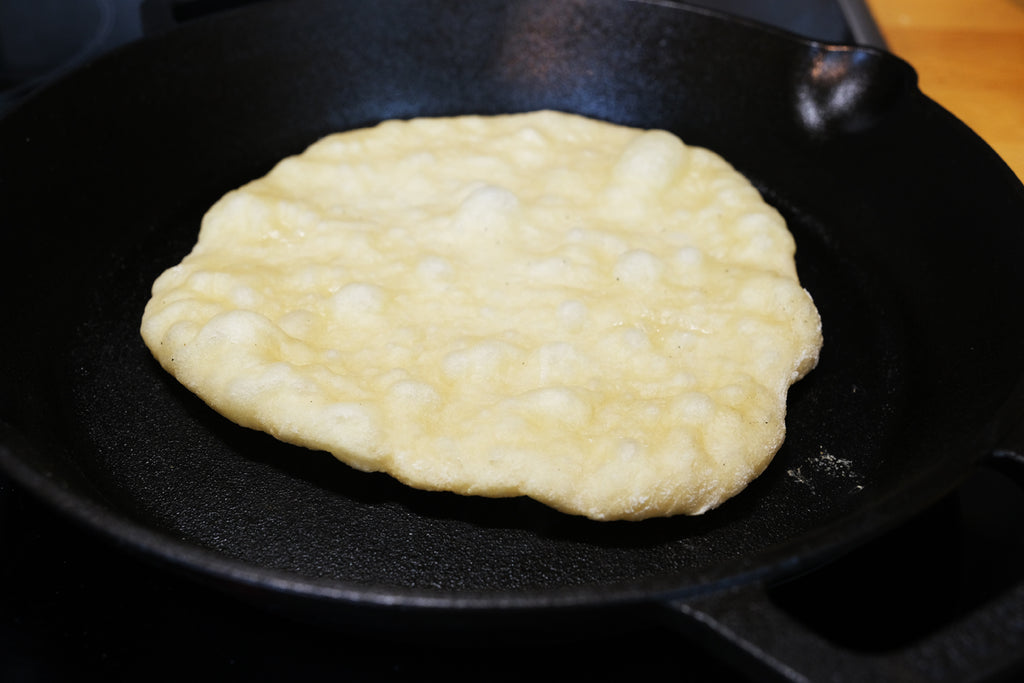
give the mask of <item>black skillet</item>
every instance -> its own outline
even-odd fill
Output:
[[[1024,260],[1024,188],[993,152],[962,124],[918,91],[912,68],[882,51],[811,43],[710,13],[662,3],[591,0],[494,1],[392,0],[384,2],[267,3],[191,25],[102,59],[43,91],[0,123],[0,175],[5,333],[0,338],[0,463],[18,482],[100,534],[176,570],[296,616],[408,634],[607,623],[621,618],[662,619],[726,652],[742,651],[754,669],[788,676],[832,672],[852,658],[770,606],[765,587],[826,563],[928,507],[958,485],[980,463],[1020,453],[1024,366],[1020,265]],[[139,339],[137,325],[153,278],[189,251],[204,210],[220,196],[326,133],[395,117],[519,111],[553,107],[636,126],[667,128],[730,159],[786,216],[797,240],[799,274],[823,313],[825,344],[820,366],[791,390],[787,441],[769,470],[742,494],[704,517],[601,524],[564,516],[525,499],[484,500],[410,490],[381,475],[357,473],[320,454],[293,448],[227,423],[158,368]],[[871,658],[865,666],[893,672],[963,673],[1008,650],[1022,636],[1019,617],[1006,628],[985,610],[973,617],[990,638],[974,650],[941,635],[908,651]],[[1019,589],[999,614],[1024,614]]]

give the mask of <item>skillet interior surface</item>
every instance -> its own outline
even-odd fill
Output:
[[[1024,336],[1016,266],[1024,257],[1024,191],[1002,162],[965,127],[918,92],[911,68],[881,52],[813,44],[706,13],[653,4],[594,0],[554,2],[349,2],[273,3],[204,21],[102,60],[38,95],[0,125],[0,186],[4,206],[3,280],[10,331],[2,340],[3,465],[33,490],[117,539],[189,571],[233,584],[349,604],[491,608],[597,604],[702,590],[747,578],[795,571],[926,506],[954,486],[1022,409],[1015,395],[1024,362],[1013,341]],[[557,108],[636,126],[666,128],[733,161],[785,215],[798,242],[797,269],[823,315],[825,345],[819,367],[790,391],[787,441],[766,473],[739,496],[704,517],[601,524],[561,515],[526,499],[485,500],[411,490],[382,475],[353,472],[327,455],[294,448],[227,423],[163,372],[140,341],[138,323],[154,277],[189,252],[204,211],[223,193],[257,176],[322,135],[394,117],[521,111]]]

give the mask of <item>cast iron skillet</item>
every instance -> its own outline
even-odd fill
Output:
[[[913,69],[880,51],[811,43],[709,13],[658,3],[603,0],[519,1],[391,0],[384,2],[271,3],[224,15],[133,46],[83,69],[35,97],[0,124],[4,313],[0,463],[17,481],[92,529],[177,570],[296,615],[394,631],[500,628],[519,621],[535,626],[631,617],[664,618],[775,673],[820,672],[853,656],[815,638],[764,600],[764,586],[823,564],[936,502],[987,457],[1017,450],[1008,434],[1021,421],[1024,323],[1018,265],[1024,258],[1024,188],[997,156],[963,125],[917,91]],[[820,366],[791,390],[787,441],[769,470],[744,493],[705,517],[602,524],[564,516],[526,500],[486,500],[412,491],[382,476],[354,472],[322,454],[292,448],[230,424],[182,389],[156,365],[138,337],[138,322],[153,278],[189,251],[203,213],[222,193],[266,172],[274,162],[330,132],[396,117],[520,111],[553,107],[635,126],[667,128],[732,160],[788,218],[798,244],[798,267],[823,316],[825,343]],[[930,658],[951,644],[939,641],[859,664],[893,670],[963,672],[991,653]],[[1005,628],[992,643],[1013,643]]]

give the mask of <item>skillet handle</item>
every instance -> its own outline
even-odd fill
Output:
[[[997,601],[987,604],[953,624],[945,627],[902,649],[879,652],[859,652],[835,644],[802,623],[776,604],[764,586],[756,584],[735,588],[695,599],[675,601],[665,605],[671,612],[671,621],[689,637],[700,640],[741,673],[756,681],[776,680],[794,683],[819,681],[844,682],[954,681],[985,680],[994,673],[1020,669],[1022,644],[1024,640],[1024,583],[1023,579]]]
[[[1008,676],[1024,674],[1024,576],[1019,576],[995,597],[904,646],[864,651],[845,647],[830,640],[783,608],[772,596],[772,591],[764,584],[756,582],[693,598],[670,601],[664,605],[671,624],[688,636],[700,641],[753,680],[858,682],[863,681],[911,681],[1020,680]],[[1006,478],[1008,499],[996,494],[981,524],[998,522],[1001,515],[1012,515],[1008,502],[1020,518],[1020,495],[1014,495],[1014,484],[1024,492],[1024,419],[981,461],[978,475],[992,484],[992,473]],[[844,613],[839,607],[835,618],[858,618]],[[993,488],[977,489],[976,495],[989,495]],[[888,615],[879,612],[875,620],[885,620]],[[1019,539],[1011,544],[1019,549]]]
[[[1024,416],[1017,423],[1016,427],[1006,436],[1001,441],[1001,446],[990,451],[982,464],[1000,472],[1024,488]]]

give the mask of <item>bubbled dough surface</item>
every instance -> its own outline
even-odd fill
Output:
[[[568,513],[604,520],[703,513],[738,492],[766,467],[784,439],[787,389],[815,365],[821,343],[820,318],[795,276],[793,239],[779,214],[722,158],[661,131],[641,131],[568,114],[546,111],[506,116],[417,119],[332,135],[278,164],[268,175],[227,194],[205,216],[195,250],[156,280],[142,323],[142,337],[164,367],[225,417],[291,443],[329,452],[355,468],[387,472],[411,486],[485,496],[527,495]]]

